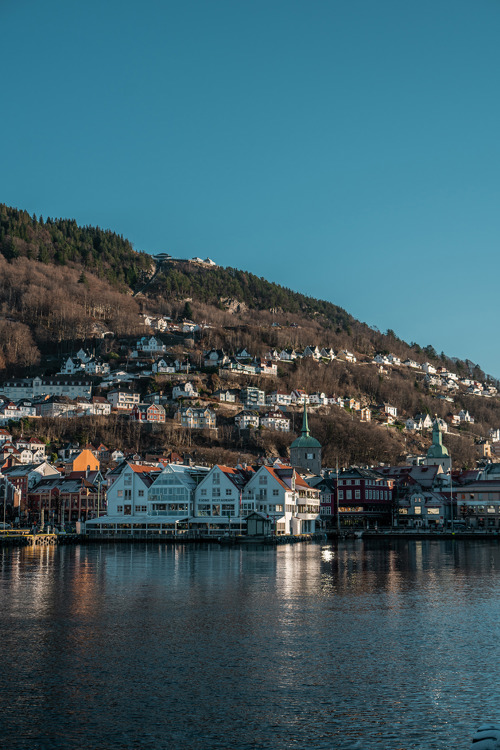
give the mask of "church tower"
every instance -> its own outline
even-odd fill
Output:
[[[444,473],[447,473],[451,471],[451,458],[448,449],[442,444],[442,433],[439,421],[436,417],[433,427],[432,440],[432,444],[426,454],[425,465],[430,466],[441,466]]]
[[[290,458],[292,467],[307,469],[312,473],[320,475],[321,469],[321,454],[322,450],[321,445],[318,440],[310,436],[308,424],[306,404],[304,403],[303,421],[301,433],[301,436],[294,441],[290,447]]]

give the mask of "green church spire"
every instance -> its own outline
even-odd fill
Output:
[[[309,437],[310,434],[308,426],[308,422],[306,404],[305,399],[304,402],[303,422],[302,426],[301,435],[304,437]]]

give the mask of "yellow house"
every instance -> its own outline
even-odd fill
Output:
[[[83,472],[88,469],[91,471],[95,471],[99,470],[100,466],[100,462],[90,450],[85,449],[73,460],[72,467],[72,472]]]

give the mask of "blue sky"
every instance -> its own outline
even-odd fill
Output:
[[[76,218],[79,223],[109,227],[129,238],[137,250],[212,257],[217,263],[246,269],[294,289],[335,302],[365,322],[453,356],[468,357],[500,378],[500,351],[497,345],[500,218],[500,3],[496,0],[418,0],[351,0],[326,2],[185,0],[174,2],[1,0],[0,7],[2,89],[0,201],[38,214]]]

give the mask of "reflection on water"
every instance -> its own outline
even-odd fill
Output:
[[[299,545],[242,549],[213,546],[110,546],[25,548],[0,555],[1,691],[0,746],[23,750],[93,748],[199,749],[382,748],[386,749],[467,747],[472,732],[483,718],[500,718],[500,687],[495,668],[498,658],[500,549],[495,542],[351,540],[334,545]]]

